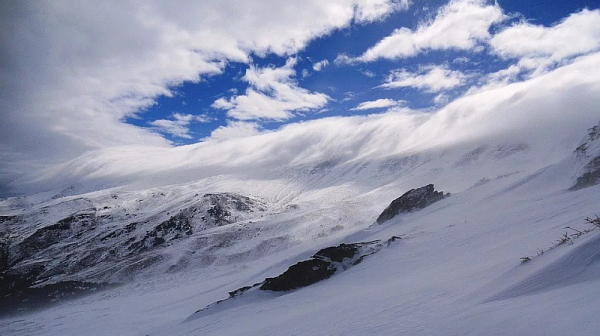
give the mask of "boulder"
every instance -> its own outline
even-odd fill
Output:
[[[266,278],[260,288],[261,290],[282,291],[286,291],[311,285],[322,280],[329,278],[335,273],[336,269],[330,262],[318,259],[309,259],[311,260],[302,261],[290,267],[282,274],[274,278]]]
[[[389,206],[382,212],[376,220],[379,225],[393,218],[399,214],[421,209],[431,204],[440,200],[449,195],[439,191],[435,191],[434,184],[430,184],[420,188],[410,190],[391,202]]]

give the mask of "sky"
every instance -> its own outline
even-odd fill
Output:
[[[458,110],[462,102],[490,91],[530,83],[545,76],[560,76],[558,93],[579,85],[598,85],[593,73],[574,78],[566,69],[578,69],[577,64],[597,65],[600,47],[600,2],[588,0],[560,1],[409,0],[259,1],[181,1],[175,6],[169,1],[9,1],[0,3],[0,79],[0,185],[4,195],[25,175],[101,151],[120,150],[127,146],[155,153],[181,148],[220,148],[226,143],[261,143],[254,140],[268,134],[270,141],[293,147],[295,141],[307,143],[306,138],[289,137],[299,129],[326,129],[361,136],[356,124],[394,113],[436,117]],[[584,117],[593,117],[594,94],[579,97]],[[537,119],[524,118],[521,122],[530,123]],[[582,96],[588,89],[576,92]]]

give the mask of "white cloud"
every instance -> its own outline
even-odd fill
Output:
[[[125,123],[125,119],[152,105],[159,95],[172,95],[170,88],[185,81],[198,81],[201,76],[219,74],[228,61],[249,62],[251,53],[262,55],[273,53],[282,56],[293,54],[301,50],[312,40],[355,22],[367,22],[379,19],[398,9],[400,3],[389,0],[309,0],[300,2],[293,0],[255,0],[187,1],[176,4],[166,0],[102,2],[87,0],[74,1],[59,0],[55,1],[11,1],[2,3],[0,36],[3,65],[0,69],[0,105],[3,121],[0,125],[0,185],[34,164],[44,164],[72,158],[88,150],[118,145],[136,145],[170,146],[166,140],[154,132]],[[15,169],[17,162],[23,162],[21,168]]]
[[[373,72],[369,70],[365,70],[360,72],[362,73],[362,74],[368,77],[373,78],[377,75]]]
[[[317,72],[321,71],[323,69],[329,65],[329,61],[327,60],[324,60],[317,62],[313,64],[313,70]]]
[[[464,85],[464,81],[468,77],[459,71],[450,70],[447,66],[430,66],[421,67],[417,73],[408,72],[405,69],[393,70],[385,81],[387,82],[379,87],[390,89],[395,88],[411,87],[431,92],[437,92],[454,88],[458,86]]]
[[[453,63],[458,64],[466,64],[470,62],[470,59],[467,57],[458,57],[453,60]]]
[[[540,167],[554,162],[571,153],[590,126],[597,124],[600,101],[600,52],[575,59],[572,63],[551,71],[533,79],[492,88],[463,96],[436,111],[425,113],[393,112],[364,116],[326,118],[284,126],[278,130],[248,137],[206,142],[182,147],[158,149],[154,147],[113,147],[89,154],[68,163],[57,166],[43,174],[36,170],[30,170],[28,178],[19,182],[39,179],[39,183],[60,182],[64,184],[89,180],[100,181],[145,180],[151,183],[172,183],[175,178],[182,182],[211,176],[227,174],[228,178],[251,175],[257,179],[285,178],[290,169],[326,162],[347,163],[349,168],[359,160],[376,163],[378,159],[421,153],[426,160],[428,148],[443,150],[462,143],[473,145],[525,142],[532,148],[528,157]],[[20,189],[29,185],[18,183]]]
[[[350,109],[353,110],[365,110],[381,108],[393,107],[402,106],[406,104],[406,101],[402,100],[384,99],[378,99],[374,101],[368,101],[360,103],[357,107]]]
[[[221,140],[244,137],[247,137],[259,134],[261,129],[260,125],[256,123],[252,122],[232,121],[228,121],[227,126],[221,126],[211,132],[209,139],[216,140]]]
[[[186,114],[174,113],[171,120],[165,119],[161,119],[153,121],[148,124],[154,126],[154,129],[160,132],[166,133],[179,138],[191,139],[190,131],[189,126],[192,122],[196,122],[205,123],[210,122],[212,119],[206,115],[198,115]]]
[[[410,6],[411,2],[410,0],[376,1],[364,0],[357,6],[355,14],[355,18],[358,23],[363,23],[377,21],[383,19],[391,13],[397,11],[407,10]]]
[[[490,42],[492,52],[506,59],[518,59],[516,63],[510,65],[505,69],[486,75],[487,86],[502,85],[517,80],[520,76],[526,78],[533,78],[541,75],[555,67],[569,61],[573,57],[600,50],[600,11],[585,10],[573,14],[553,26],[549,27],[522,22],[516,24],[503,30],[494,36]]]
[[[484,0],[454,0],[440,8],[434,20],[422,23],[416,30],[405,28],[396,29],[390,36],[385,38],[369,49],[362,55],[356,58],[341,54],[335,60],[337,64],[350,64],[358,62],[370,62],[380,59],[398,59],[411,57],[428,50],[446,50],[450,49],[465,50],[473,50],[491,37],[489,31],[490,26],[505,19],[501,9],[497,4],[493,5],[489,4]]]
[[[547,57],[554,61],[559,61],[565,58],[594,51],[600,49],[600,10],[584,10],[578,13],[572,14],[557,25],[549,27],[522,22],[505,29],[493,37],[490,42],[494,52],[505,58],[517,58],[526,57],[530,58]]]
[[[448,95],[443,93],[441,93],[434,97],[433,101],[436,105],[441,106],[439,105],[444,105],[448,103],[450,99]]]
[[[321,93],[314,93],[300,87],[293,78],[297,72],[293,69],[297,62],[296,58],[290,58],[282,68],[258,68],[251,66],[242,79],[250,84],[244,95],[235,96],[229,99],[221,98],[214,102],[212,106],[214,108],[227,110],[227,115],[232,118],[240,120],[274,120],[281,121],[291,118],[295,112],[301,112],[318,110],[327,104],[329,97]]]

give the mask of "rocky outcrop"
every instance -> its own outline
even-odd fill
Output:
[[[21,313],[25,313],[44,308],[50,305],[69,299],[75,298],[83,295],[117,286],[116,284],[94,283],[71,281],[66,281],[39,287],[27,287],[13,291],[9,294],[0,292],[0,318]]]
[[[273,278],[267,278],[261,286],[260,290],[283,291],[288,291],[294,289],[308,286],[330,277],[336,272],[336,268],[329,262],[318,259],[309,259],[311,260],[302,261],[289,267],[285,272],[278,276]]]
[[[600,182],[600,156],[593,159],[586,165],[585,170],[586,170],[581,176],[577,177],[576,182],[569,190],[573,191],[589,187],[596,185]]]
[[[568,190],[573,191],[597,185],[600,181],[600,124],[589,129],[587,137],[582,142],[575,150],[575,156],[578,162],[582,162],[584,165],[581,175],[576,178],[576,183]]]
[[[287,291],[311,285],[315,283],[329,278],[337,272],[342,271],[361,262],[365,256],[375,253],[383,246],[380,241],[367,242],[347,244],[343,243],[334,247],[328,247],[320,250],[308,260],[298,262],[297,264],[291,266],[283,273],[277,277],[265,279],[260,288],[261,290],[280,291]]]
[[[145,234],[142,239],[131,244],[128,248],[130,251],[137,252],[142,252],[163,244],[167,242],[183,238],[192,235],[193,231],[191,218],[182,212],[177,215],[172,217],[156,226]]]
[[[172,262],[171,251],[165,246],[182,243],[197,233],[213,228],[260,216],[267,206],[259,200],[231,193],[191,194],[186,198],[159,192],[152,193],[109,195],[94,200],[64,197],[56,198],[25,209],[9,209],[12,213],[0,216],[0,300],[8,296],[13,300],[29,300],[29,294],[39,296],[38,288],[50,284],[124,282],[153,267],[159,272],[169,268],[162,263]],[[218,235],[204,237],[210,246],[194,245],[213,254],[224,243],[231,245],[237,236],[229,235],[224,242]],[[70,284],[65,287],[55,286],[58,290],[70,288]],[[201,256],[208,259],[211,255]]]
[[[368,242],[352,243],[343,243],[337,246],[328,247],[320,250],[307,260],[301,261],[291,266],[283,273],[276,277],[270,278],[266,278],[263,282],[257,283],[251,286],[245,286],[229,292],[229,298],[217,301],[197,311],[183,322],[194,320],[206,312],[217,306],[227,306],[231,301],[251,291],[261,290],[275,292],[285,292],[309,286],[326,279],[330,278],[334,275],[362,262],[364,258],[378,252],[385,246],[389,246],[391,243],[401,239],[399,236],[393,236],[385,242],[378,240]]]
[[[429,205],[440,200],[450,195],[439,191],[435,191],[434,184],[430,184],[420,188],[410,190],[398,198],[392,201],[390,205],[382,212],[376,220],[379,225],[393,218],[399,214],[413,211],[424,208]]]

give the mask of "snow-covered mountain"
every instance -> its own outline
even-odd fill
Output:
[[[593,220],[598,212],[598,159],[600,155],[599,125],[589,130],[580,144],[572,143],[569,151],[533,141],[511,141],[501,137],[477,143],[462,142],[415,151],[277,167],[261,175],[228,171],[188,182],[147,188],[148,183],[99,187],[88,180],[59,191],[6,199],[0,203],[2,232],[0,257],[3,285],[5,303],[14,299],[14,289],[62,284],[116,284],[120,285],[25,316],[9,317],[0,322],[4,335],[91,334],[211,335],[324,334],[362,335],[367,334],[530,334],[594,334],[594,308],[600,295],[600,250]],[[231,292],[275,277],[324,248],[361,242],[361,253],[334,267],[344,272],[328,272],[328,279],[292,291],[276,292],[254,288],[215,306]],[[409,190],[430,184],[452,195],[397,214],[386,215],[386,221],[375,221],[390,202]],[[347,267],[356,256],[363,262]]]

